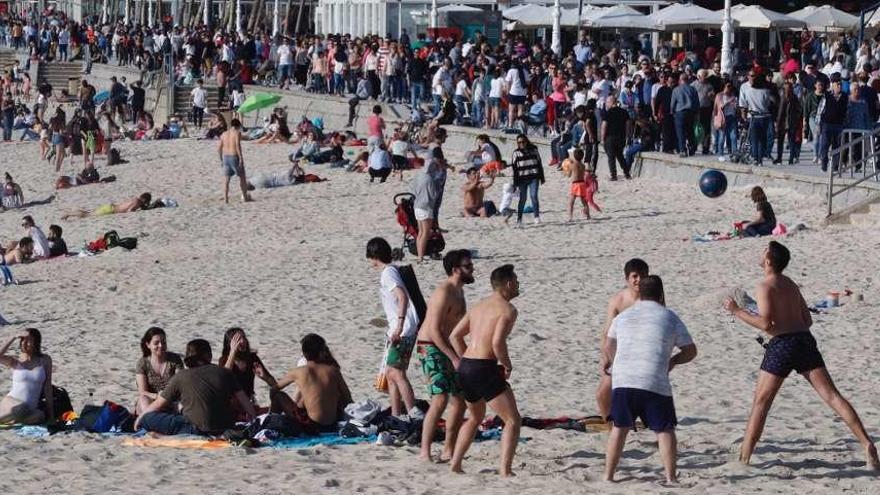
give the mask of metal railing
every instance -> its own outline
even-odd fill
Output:
[[[877,166],[880,161],[880,127],[872,130],[850,129],[843,129],[841,136],[841,142],[840,146],[829,151],[831,165],[828,169],[827,218],[833,214],[833,198],[851,189],[868,180],[880,181],[880,171]],[[835,178],[842,179],[846,173],[852,181],[842,185],[838,185],[839,189],[835,190]]]

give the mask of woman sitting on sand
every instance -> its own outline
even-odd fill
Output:
[[[38,424],[54,417],[54,405],[52,400],[46,400],[45,411],[39,408],[41,397],[53,398],[52,385],[52,362],[49,356],[41,352],[41,334],[37,329],[29,328],[19,335],[11,338],[0,351],[0,363],[12,369],[12,387],[8,395],[0,401],[0,423]],[[5,355],[15,341],[19,342],[20,354],[17,358]]]
[[[211,118],[208,125],[208,129],[205,136],[205,139],[216,139],[228,129],[228,126],[226,120],[222,114],[218,112],[211,113]]]
[[[67,220],[71,218],[84,218],[90,216],[103,216],[121,213],[127,213],[147,209],[151,203],[151,194],[147,192],[129,200],[118,204],[112,203],[101,205],[93,211],[86,210],[82,209],[76,210],[62,216],[62,220]]]
[[[166,335],[163,329],[156,327],[150,327],[140,341],[142,356],[138,361],[136,367],[136,380],[139,395],[136,404],[135,410],[138,415],[142,414],[157,397],[158,393],[162,391],[176,372],[184,368],[181,356],[167,351]]]
[[[243,329],[235,327],[229,329],[225,332],[222,352],[218,362],[218,366],[231,370],[232,374],[240,388],[249,399],[256,409],[257,405],[254,387],[255,367],[259,366],[266,373],[261,378],[265,381],[272,378],[255,351],[251,350],[248,340]],[[233,401],[230,405],[232,409],[234,418],[242,418],[247,416],[237,402]]]
[[[14,182],[12,177],[9,173],[5,173],[5,183],[2,190],[2,204],[3,208],[20,208],[24,202],[22,189],[18,184]]]
[[[750,237],[771,235],[776,226],[776,219],[774,211],[761,187],[756,186],[751,189],[750,196],[756,207],[757,214],[754,220],[746,223],[743,227],[743,232],[745,236]]]

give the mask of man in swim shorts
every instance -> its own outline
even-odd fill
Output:
[[[428,301],[425,319],[418,334],[417,349],[423,375],[428,383],[427,389],[431,399],[430,407],[423,422],[421,449],[421,456],[423,460],[431,461],[431,444],[434,438],[438,421],[442,416],[447,406],[450,405],[449,416],[446,422],[445,442],[441,459],[448,459],[452,457],[459,429],[462,423],[465,407],[461,395],[455,370],[459,363],[460,358],[449,341],[450,333],[466,312],[466,303],[462,285],[474,283],[474,268],[470,252],[466,250],[451,250],[444,256],[443,263],[447,278],[435,290]]]
[[[495,173],[488,173],[489,180],[485,181],[481,180],[479,167],[472,167],[467,172],[467,177],[466,182],[462,185],[462,189],[464,198],[463,213],[464,217],[487,217],[491,214],[487,210],[484,200],[485,190],[493,185],[495,177]]]
[[[761,436],[771,404],[787,376],[793,370],[803,375],[825,402],[840,416],[863,446],[868,467],[880,471],[877,449],[867,433],[856,411],[836,388],[810,331],[812,323],[811,315],[797,284],[782,273],[789,263],[790,253],[786,247],[772,240],[764,251],[760,263],[765,276],[756,289],[758,315],[753,314],[738,306],[732,298],[726,298],[724,307],[743,322],[764,332],[772,337],[767,345],[758,378],[753,405],[741,448],[740,461],[745,464],[749,463],[757,442]]]
[[[386,333],[386,354],[384,362],[392,415],[409,419],[423,419],[423,415],[419,409],[415,407],[415,399],[411,384],[406,374],[419,329],[419,317],[398,269],[392,263],[392,249],[385,239],[377,237],[369,240],[366,249],[366,257],[372,267],[380,271],[380,294],[388,325]],[[406,408],[401,408],[401,401]]]
[[[248,191],[248,185],[244,165],[244,160],[241,145],[241,122],[237,119],[231,119],[230,128],[221,134],[218,146],[218,150],[224,175],[224,202],[229,203],[229,188],[231,177],[238,175],[240,184],[242,201],[246,202],[251,201]]]
[[[605,351],[608,331],[615,317],[634,304],[639,298],[639,284],[641,280],[649,275],[649,267],[646,262],[638,258],[633,258],[626,262],[624,269],[627,287],[620,291],[609,300],[606,313],[606,320],[601,337],[601,344],[600,381],[597,388],[596,396],[599,415],[604,419],[608,418],[611,410],[612,392],[612,382],[609,369],[613,356],[609,356]]]
[[[614,425],[608,438],[604,479],[612,482],[629,431],[636,427],[636,419],[641,418],[645,425],[656,433],[667,482],[677,483],[676,463],[677,447],[675,432],[677,420],[669,374],[674,367],[692,361],[698,352],[685,325],[675,313],[665,307],[662,280],[657,276],[646,276],[640,280],[638,301],[614,318],[606,340],[606,354],[613,357],[611,419]],[[680,350],[676,355],[672,354],[676,347]]]
[[[510,377],[512,366],[507,347],[507,341],[517,317],[517,309],[509,302],[519,295],[519,284],[513,265],[508,264],[495,268],[490,277],[493,293],[478,303],[466,313],[453,330],[450,340],[456,353],[462,357],[457,368],[459,382],[464,398],[467,402],[468,418],[461,427],[456,443],[450,467],[452,472],[462,473],[462,461],[470,446],[478,427],[484,419],[487,403],[504,423],[501,444],[501,466],[499,472],[502,476],[512,476],[512,465],[522,422],[513,393],[506,380]],[[470,343],[466,345],[464,339],[470,333]]]

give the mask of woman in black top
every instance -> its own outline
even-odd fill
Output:
[[[751,199],[755,203],[757,212],[755,219],[749,222],[744,225],[744,235],[748,237],[763,236],[770,235],[776,226],[776,219],[774,211],[761,187],[757,186],[752,188],[750,195]]]
[[[525,206],[527,192],[530,197],[534,213],[535,223],[540,223],[540,214],[538,196],[539,181],[542,185],[545,181],[543,168],[540,155],[536,146],[531,143],[525,135],[521,134],[517,136],[517,148],[514,152],[510,162],[513,169],[513,186],[519,190],[519,201],[517,211],[517,226],[521,226],[523,212]]]
[[[250,348],[249,342],[242,328],[230,328],[225,332],[222,352],[218,362],[219,366],[230,370],[239,387],[250,400],[253,405],[257,408],[254,383],[255,373],[255,367],[260,366],[266,373],[261,378],[266,381],[270,375],[255,351]],[[237,402],[233,400],[230,406],[233,411],[233,417],[238,418],[246,416]]]

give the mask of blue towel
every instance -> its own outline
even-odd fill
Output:
[[[300,437],[280,439],[264,445],[265,447],[279,449],[287,449],[306,448],[321,445],[350,445],[366,443],[374,443],[377,439],[376,435],[365,437],[346,438],[341,436],[336,433],[325,433],[317,436],[309,437]]]

